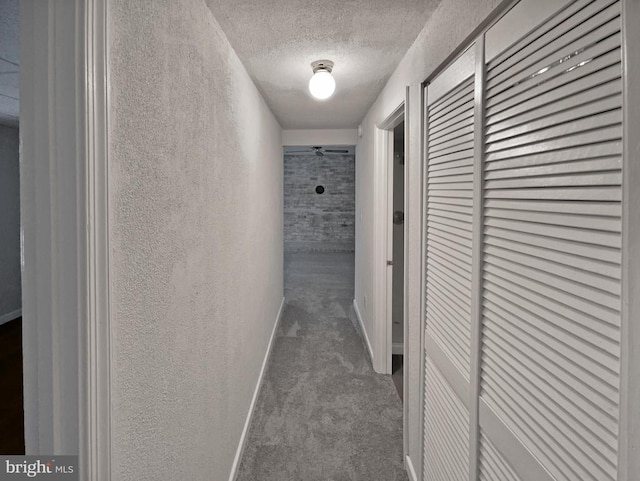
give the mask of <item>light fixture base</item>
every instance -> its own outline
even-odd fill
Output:
[[[333,61],[329,60],[319,60],[311,63],[311,64],[314,74],[318,71],[321,70],[325,70],[331,73],[334,65]]]

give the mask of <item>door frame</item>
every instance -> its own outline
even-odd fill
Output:
[[[408,117],[405,112],[408,101],[408,86],[405,97],[389,116],[375,126],[375,162],[376,170],[374,192],[374,205],[375,213],[374,228],[375,236],[374,243],[375,261],[374,268],[376,301],[374,310],[375,328],[374,357],[374,368],[378,373],[391,374],[392,370],[392,280],[393,266],[387,263],[392,258],[393,236],[393,226],[391,222],[393,214],[393,163],[394,159],[393,144],[393,129],[405,121],[405,159],[408,158]],[[406,284],[403,298],[404,328],[406,333]],[[405,189],[404,202],[406,219],[407,193]],[[406,254],[404,264],[406,283]],[[407,238],[405,234],[405,254],[407,246]],[[405,344],[405,354],[407,349]]]
[[[22,0],[20,7],[20,90],[21,192],[23,321],[25,445],[27,455],[79,455],[80,478],[101,481],[111,480],[110,353],[108,230],[109,222],[108,175],[108,103],[107,0]]]
[[[640,2],[629,0],[622,0],[622,18],[623,112],[623,177],[622,220],[623,224],[622,241],[622,264],[621,349],[620,396],[618,472],[618,481],[629,481],[635,477],[640,469],[640,420],[637,415],[640,408],[640,325],[637,321],[637,314],[640,310],[640,209],[640,191],[637,187],[640,181],[640,164],[638,157],[640,150],[640,106],[636,99],[640,98],[640,53],[633,47],[640,41],[640,31],[635,27],[640,14]]]

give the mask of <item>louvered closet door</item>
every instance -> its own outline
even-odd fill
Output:
[[[617,476],[617,441],[619,404],[621,277],[621,203],[622,107],[620,3],[604,0],[572,2],[533,31],[488,61],[486,73],[483,260],[482,353],[480,416],[480,480],[510,480],[614,481]]]
[[[426,324],[424,448],[424,481],[467,481],[469,477],[469,411],[470,343],[472,207],[474,147],[474,52],[472,47],[427,87],[428,109],[427,202],[426,223]]]

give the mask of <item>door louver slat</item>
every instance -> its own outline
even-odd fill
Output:
[[[500,54],[493,58],[487,70],[497,73],[501,72],[512,65],[518,58],[513,58],[520,52],[527,54],[534,52],[542,46],[549,43],[549,37],[554,38],[561,34],[565,31],[582,22],[587,18],[604,8],[602,4],[594,4],[592,0],[580,0],[572,2],[564,8],[557,12],[546,22],[538,28],[501,52]],[[607,7],[610,2],[604,5]]]
[[[576,92],[596,87],[616,79],[620,77],[619,65],[620,59],[620,49],[618,48],[593,58],[572,70],[565,69],[558,75],[537,84],[529,89],[519,93],[513,92],[495,96],[487,99],[487,111],[489,123],[491,115],[513,108],[517,109],[540,105],[553,100],[556,96],[563,97],[569,92]]]
[[[545,74],[552,72],[555,67],[564,69],[578,66],[592,55],[596,56],[611,49],[616,47],[616,43],[610,37],[619,31],[619,24],[620,6],[618,2],[614,3],[586,21],[560,36],[550,38],[550,43],[528,55],[524,51],[513,57],[514,62],[511,67],[501,72],[496,69],[490,70],[487,82],[487,95],[491,96],[525,82],[538,83]],[[588,51],[593,48],[593,52]]]
[[[487,119],[487,133],[493,133],[493,129],[499,130],[503,122],[508,121],[507,126],[518,125],[527,121],[536,120],[555,113],[581,105],[592,102],[594,98],[601,99],[621,93],[621,86],[615,74],[615,68],[611,68],[610,75],[606,75],[604,81],[594,85],[590,76],[577,83],[570,83],[535,96],[531,99],[525,100],[510,108],[503,108],[503,104],[498,104],[495,108],[489,109],[491,117]],[[611,54],[612,62],[615,56]]]

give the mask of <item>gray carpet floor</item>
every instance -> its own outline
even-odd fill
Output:
[[[379,375],[374,372],[356,328],[352,305],[353,293],[353,253],[292,253],[285,256],[285,294],[287,301],[255,411],[237,481],[407,481],[402,456],[402,405],[390,376]]]

